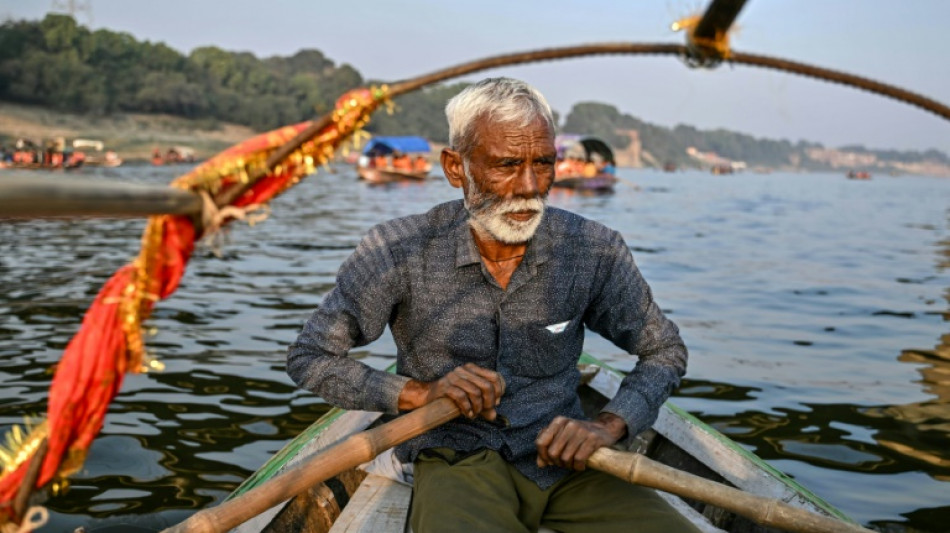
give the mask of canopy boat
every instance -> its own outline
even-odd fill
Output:
[[[631,449],[667,465],[755,494],[777,499],[812,512],[853,523],[848,517],[722,434],[667,401],[652,429],[639,436]],[[380,461],[391,466],[392,456],[381,455],[370,468],[348,470],[312,488],[291,500],[265,511],[233,530],[239,533],[262,532],[353,532],[402,533],[406,531],[412,490],[410,486],[394,479],[399,476],[381,475]],[[360,411],[346,411],[334,408],[288,444],[228,497],[232,499],[266,482],[277,475],[349,436],[381,422],[382,414]],[[761,533],[775,531],[718,507],[660,492],[679,512],[706,532],[743,532]],[[583,354],[578,365],[583,384],[578,392],[586,411],[591,415],[597,412],[618,389],[623,375],[588,354]],[[399,472],[399,467],[392,467],[390,472]]]
[[[614,184],[617,180],[614,171],[616,165],[613,152],[609,145],[601,139],[591,136],[569,135],[559,135],[555,140],[558,156],[555,178],[553,186],[557,187],[591,191],[612,191]]]
[[[373,183],[385,183],[404,180],[425,180],[431,167],[427,157],[430,151],[430,145],[425,138],[414,136],[393,136],[391,137],[374,137],[364,146],[357,164],[357,170],[359,177]]]
[[[75,139],[72,144],[74,151],[74,157],[81,158],[83,166],[92,166],[115,167],[122,164],[122,160],[113,150],[106,150],[103,141],[87,139]]]
[[[159,166],[164,165],[189,164],[193,163],[197,161],[196,154],[194,149],[186,146],[171,146],[163,153],[158,147],[153,150],[151,161],[153,165]]]
[[[78,168],[84,164],[85,158],[84,153],[67,145],[65,138],[61,137],[42,143],[36,143],[31,140],[22,138],[17,140],[11,153],[0,153],[0,168],[12,168],[24,170],[47,170],[70,169]]]

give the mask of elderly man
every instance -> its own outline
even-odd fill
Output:
[[[520,81],[502,78],[484,80],[464,90],[446,105],[451,147],[441,153],[442,168],[451,185],[464,190],[464,199],[438,205],[426,213],[387,222],[374,227],[340,268],[336,284],[289,350],[287,371],[299,385],[344,408],[397,412],[415,409],[444,396],[453,399],[465,416],[397,447],[397,457],[416,466],[411,519],[413,531],[535,531],[541,525],[560,531],[689,531],[693,528],[654,493],[584,467],[594,450],[634,436],[652,425],[660,407],[684,374],[687,353],[675,325],[662,315],[620,235],[602,225],[545,204],[556,162],[553,114],[541,93]],[[576,367],[587,327],[640,358],[618,393],[594,420],[585,420],[576,390],[580,380]],[[376,370],[346,356],[350,349],[377,340],[388,323],[397,346],[397,375]]]

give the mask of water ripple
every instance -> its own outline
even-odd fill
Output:
[[[691,352],[689,372],[675,401],[864,523],[889,531],[944,531],[950,520],[950,312],[949,180],[909,177],[876,179],[861,184],[837,175],[712,176],[688,172],[671,174],[621,169],[622,184],[612,196],[586,196],[555,190],[549,202],[611,225],[623,234],[661,307],[678,323]],[[334,283],[337,268],[372,226],[388,218],[422,211],[460,194],[439,177],[428,182],[374,187],[358,181],[350,169],[341,167],[336,174],[317,174],[273,202],[269,220],[252,227],[234,225],[218,247],[199,246],[177,293],[157,305],[147,325],[149,352],[165,363],[165,372],[128,376],[84,465],[65,495],[50,499],[51,531],[116,527],[154,531],[183,520],[196,510],[218,502],[280,447],[328,409],[319,398],[297,389],[284,373],[285,349]],[[0,221],[0,430],[44,410],[53,368],[103,281],[137,253],[144,221],[127,219]],[[132,182],[168,183],[178,168],[122,167],[108,171],[108,177]],[[393,362],[394,343],[388,335],[350,355],[380,369]],[[630,370],[636,361],[603,339],[590,334],[585,348],[618,368]]]

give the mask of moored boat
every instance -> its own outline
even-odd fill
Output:
[[[414,181],[426,179],[431,168],[428,158],[430,147],[428,142],[425,138],[414,136],[394,136],[392,137],[374,137],[365,145],[357,162],[357,173],[360,178],[373,183],[386,183],[409,180]]]
[[[197,161],[196,154],[194,149],[186,146],[171,146],[163,153],[160,148],[155,148],[152,154],[151,163],[156,166],[166,165],[187,164],[195,163]]]
[[[381,455],[370,468],[349,470],[308,490],[291,500],[265,511],[233,530],[240,533],[259,532],[402,532],[406,531],[412,490],[410,486],[396,479],[401,468],[392,464],[391,455]],[[762,496],[778,499],[808,511],[850,522],[845,515],[725,436],[667,401],[652,429],[637,437],[631,449],[667,465]],[[333,409],[287,445],[229,496],[233,498],[263,484],[281,472],[351,435],[379,423],[383,417],[378,413]],[[775,531],[718,507],[660,492],[677,510],[704,531],[753,532]],[[619,388],[622,374],[585,353],[578,366],[584,383],[578,392],[587,413],[596,413]],[[387,471],[380,464],[391,466]]]
[[[558,160],[556,165],[554,187],[588,191],[611,192],[617,180],[615,174],[615,168],[616,164],[612,150],[608,144],[602,140],[591,136],[567,135],[559,135],[555,141],[558,153]]]
[[[553,185],[554,187],[570,189],[582,191],[603,192],[608,192],[613,191],[614,186],[618,179],[611,175],[600,174],[591,177],[575,176],[562,178],[555,181]]]
[[[357,171],[360,178],[373,183],[387,183],[406,180],[425,180],[428,175],[428,171],[414,172],[383,168],[357,167]]]
[[[853,170],[848,172],[847,177],[850,179],[863,180],[867,180],[871,179],[871,174],[866,171],[855,171]]]
[[[88,166],[117,167],[123,163],[122,159],[118,157],[115,151],[105,149],[104,143],[102,141],[87,139],[75,139],[72,144],[74,157],[81,160],[83,165]]]

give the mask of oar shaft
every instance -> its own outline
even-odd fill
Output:
[[[608,448],[601,448],[588,459],[588,466],[634,483],[704,502],[741,515],[763,525],[800,533],[871,533],[862,527],[795,507],[776,499],[759,496],[666,466],[639,454],[618,451]]]
[[[199,195],[189,191],[163,186],[113,182],[101,180],[82,180],[33,175],[29,177],[5,176],[0,181],[0,217],[87,216],[103,216],[134,217],[161,214],[173,214],[180,215],[201,213],[202,201]]]
[[[449,398],[442,398],[376,428],[352,436],[273,478],[266,483],[216,507],[200,511],[185,521],[161,533],[221,533],[229,530],[272,507],[297,495],[311,487],[340,473],[371,460],[382,452],[459,416],[459,408]]]

